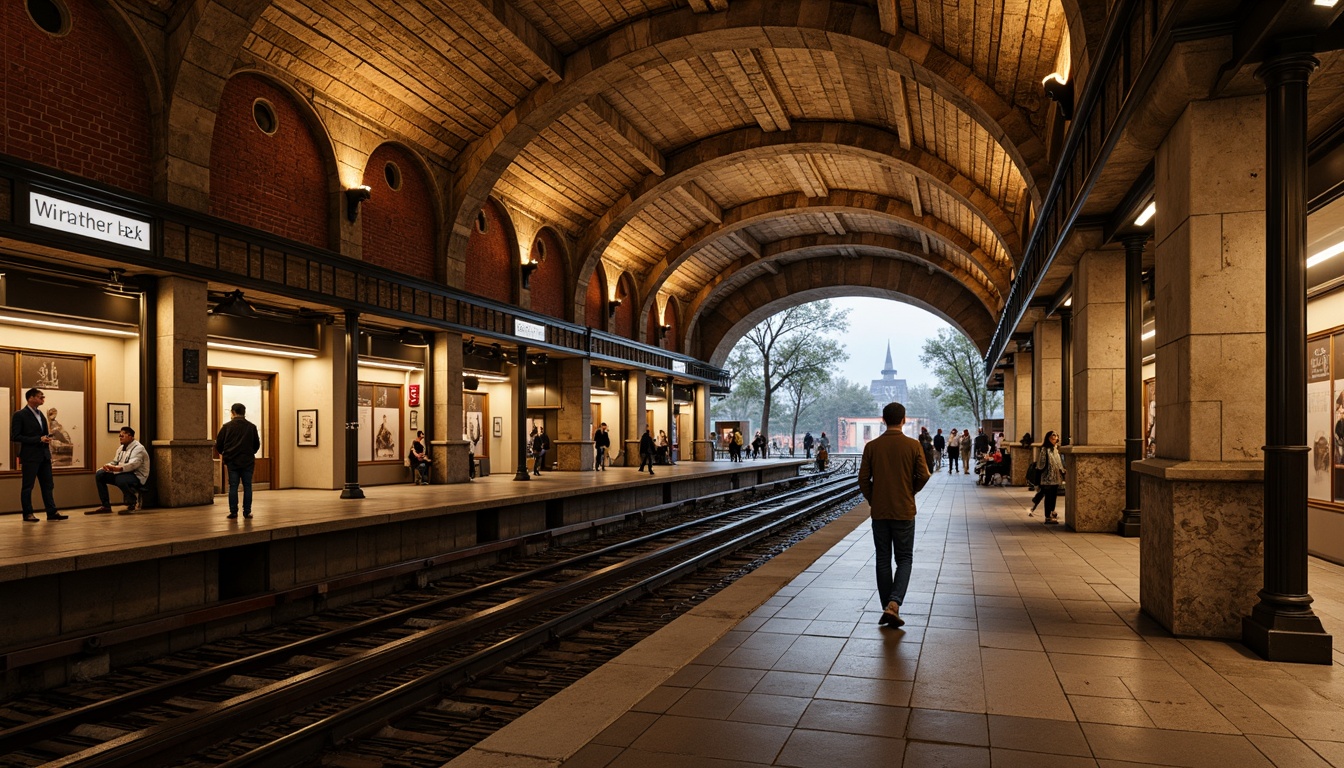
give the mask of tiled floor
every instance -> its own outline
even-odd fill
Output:
[[[921,496],[915,567],[902,631],[879,628],[866,509],[862,507],[729,589],[452,763],[456,766],[560,766],[567,768],[721,768],[762,765],[838,768],[850,766],[1212,766],[1344,766],[1344,568],[1313,560],[1311,573],[1315,607],[1337,640],[1334,666],[1272,664],[1257,659],[1236,643],[1174,639],[1138,612],[1138,542],[1104,534],[1077,534],[1028,516],[1029,494],[1023,489],[979,488],[969,478],[940,475]]]

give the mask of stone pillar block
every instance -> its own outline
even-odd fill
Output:
[[[1075,445],[1061,447],[1067,473],[1065,497],[1066,505],[1064,523],[1072,529],[1081,532],[1114,532],[1123,513],[1125,502],[1126,463],[1124,446]]]
[[[1033,356],[1035,352],[1020,352],[1014,353],[1014,381],[1016,389],[1013,400],[1016,411],[1014,419],[1015,431],[1008,431],[1006,420],[1004,434],[1006,439],[1011,442],[1020,441],[1024,432],[1032,431],[1033,417],[1033,385],[1035,365]],[[1033,439],[1039,442],[1041,435],[1033,433]]]
[[[462,337],[457,333],[434,333],[431,340],[433,388],[432,417],[434,421],[433,438],[430,446],[432,483],[460,483],[469,480],[469,443],[462,438],[463,412],[462,373],[463,364]]]
[[[1036,455],[1036,449],[1039,444],[1027,447],[1023,446],[1019,443],[1010,443],[1005,446],[1010,457],[1010,484],[1016,486],[1026,486],[1026,473],[1028,465],[1033,461]]]
[[[630,371],[626,385],[625,414],[622,420],[623,438],[625,449],[622,454],[624,466],[636,467],[640,464],[639,449],[639,441],[648,425],[647,410],[647,374],[642,371]]]
[[[1232,468],[1226,462],[1206,463],[1152,459],[1136,464],[1142,474],[1143,533],[1140,542],[1141,608],[1176,636],[1241,639],[1243,616],[1250,614],[1263,581],[1263,469],[1249,462],[1240,468]]]
[[[693,440],[694,450],[694,461],[714,461],[714,450],[715,440]]]
[[[557,434],[553,440],[558,468],[565,471],[589,471],[594,469],[595,459],[595,448],[592,440],[591,395],[591,365],[589,359],[574,358],[557,361],[560,381],[561,406],[557,416]]]
[[[1014,367],[1004,367],[1003,405],[1004,419],[1004,434],[1009,435],[1015,434],[1017,422],[1016,417],[1017,410],[1015,402],[1016,394],[1016,373]]]
[[[212,454],[213,436],[208,434],[207,361],[207,283],[174,276],[159,280],[156,311],[158,328],[156,385],[155,396],[157,435],[150,443],[153,480],[160,505],[168,507],[212,504],[215,473]]]
[[[1059,319],[1051,318],[1039,322],[1035,325],[1032,355],[1034,359],[1032,395],[1033,401],[1033,420],[1031,430],[1034,439],[1039,442],[1043,440],[1045,432],[1051,430],[1061,433],[1063,422],[1062,406],[1063,392],[1063,369],[1062,324]],[[1021,439],[1021,434],[1009,436]]]

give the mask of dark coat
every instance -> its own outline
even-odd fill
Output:
[[[26,406],[14,413],[11,422],[10,440],[20,444],[19,457],[21,462],[28,464],[36,463],[50,459],[50,444],[43,443],[41,438],[47,435],[49,429],[45,416],[38,413],[36,419],[31,409]]]
[[[216,439],[214,449],[223,459],[226,465],[242,468],[253,466],[255,462],[255,455],[261,446],[258,430],[254,424],[242,417],[234,417],[221,428]]]
[[[655,442],[651,434],[646,431],[640,439],[639,448],[641,455],[649,454],[650,455],[655,452]]]

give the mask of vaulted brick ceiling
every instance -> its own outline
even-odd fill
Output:
[[[578,305],[595,268],[634,274],[646,312],[659,293],[677,295],[691,319],[752,279],[760,262],[877,254],[921,264],[952,277],[988,317],[997,312],[1022,249],[1021,229],[1048,182],[1041,78],[1054,70],[1066,38],[1060,0],[471,0],[276,0],[256,15],[240,63],[301,85],[421,151],[452,174],[449,257],[459,259],[476,210],[490,194],[567,234],[577,246],[572,256]],[[812,244],[770,257],[786,241]]]

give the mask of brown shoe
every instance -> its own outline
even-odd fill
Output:
[[[100,506],[99,508],[87,511],[83,514],[87,515],[110,514],[114,511],[110,506]]]

